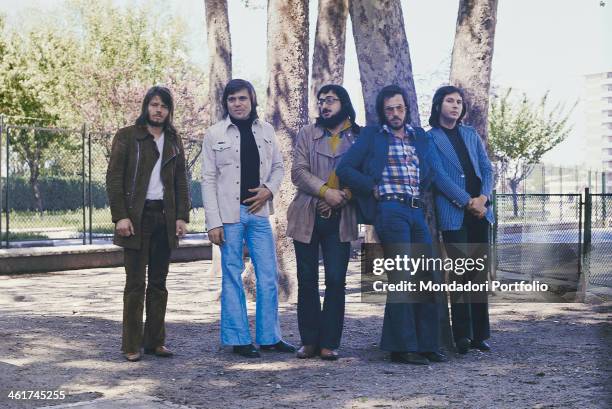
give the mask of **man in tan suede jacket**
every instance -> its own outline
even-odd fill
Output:
[[[353,144],[360,128],[355,123],[355,113],[347,92],[342,86],[330,84],[322,87],[317,95],[320,114],[315,123],[302,128],[297,136],[291,173],[292,181],[297,186],[297,193],[288,210],[287,217],[288,221],[287,236],[294,238],[297,266],[298,290],[298,324],[303,345],[298,352],[298,358],[312,358],[319,352],[322,359],[337,360],[343,325],[345,296],[345,281],[352,241],[357,239],[358,233],[356,207],[351,200],[351,191],[341,186],[335,170],[343,155]],[[325,296],[322,310],[320,305],[318,283],[319,261],[319,245],[322,249],[325,271]]]

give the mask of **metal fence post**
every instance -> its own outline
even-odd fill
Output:
[[[4,126],[4,116],[0,114],[0,241],[1,243],[2,231],[2,215],[4,207],[3,206],[3,200],[4,196],[3,191],[2,168],[2,141]]]
[[[589,188],[585,188],[584,224],[583,257],[583,270],[585,274],[586,281],[588,284],[590,273],[590,259],[592,236],[592,198]]]
[[[83,124],[82,129],[82,190],[82,206],[83,204],[82,213],[82,229],[83,245],[87,244],[86,239],[86,233],[87,229],[86,222],[86,201],[85,170],[85,142],[86,128],[86,124]]]
[[[89,244],[92,244],[92,238],[93,234],[92,230],[93,220],[93,214],[92,191],[92,171],[91,138],[91,133],[88,133],[88,189],[89,195],[88,199],[89,205]]]
[[[10,183],[10,175],[9,171],[10,163],[10,127],[6,132],[6,180],[5,203],[5,212],[6,218],[5,229],[6,237],[5,235],[6,243],[5,242],[6,248],[9,248],[10,224],[10,212],[9,199],[10,191],[9,193]]]
[[[602,196],[601,200],[602,204],[602,218],[603,226],[601,227],[607,227],[607,209],[605,197],[607,188],[606,185],[607,182],[606,177],[606,172],[602,172]]]
[[[495,221],[491,226],[491,233],[490,237],[492,238],[490,245],[492,249],[491,254],[491,260],[489,260],[489,266],[490,276],[491,280],[497,280],[497,257],[498,245],[497,241],[498,231],[498,212],[497,193],[495,188],[492,192],[491,203],[493,208],[493,212]]]

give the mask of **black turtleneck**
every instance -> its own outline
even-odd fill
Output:
[[[448,129],[442,126],[442,128],[452,145],[458,157],[465,176],[466,190],[470,197],[476,197],[480,196],[481,182],[476,174],[464,141],[460,136],[456,125],[453,129]]]
[[[238,127],[240,134],[240,166],[241,170],[240,187],[240,202],[243,203],[245,199],[255,196],[254,193],[247,191],[250,189],[259,187],[260,181],[260,160],[259,153],[252,129],[254,119],[250,118],[242,120],[230,117],[231,121]]]

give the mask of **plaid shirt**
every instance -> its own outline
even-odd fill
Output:
[[[395,136],[391,130],[384,124],[382,128],[387,135],[389,143],[388,160],[382,174],[382,178],[378,186],[379,195],[396,194],[405,194],[416,197],[419,197],[419,160],[414,146],[411,141],[415,133],[414,129],[409,125],[404,126],[407,137],[402,139]]]

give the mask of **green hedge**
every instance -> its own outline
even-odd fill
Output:
[[[42,199],[43,210],[47,211],[68,210],[75,210],[83,207],[82,179],[49,177],[38,180]],[[28,179],[21,177],[11,177],[9,181],[8,191],[9,195],[9,209],[17,211],[36,210],[36,205],[33,193]],[[92,205],[96,208],[103,208],[107,206],[107,198],[104,184],[97,182],[92,182],[91,187]],[[7,180],[3,177],[2,189],[4,198],[7,190]]]
[[[47,211],[66,210],[74,210],[82,208],[83,201],[82,184],[82,179],[49,177],[40,180],[39,185],[41,193],[43,206],[43,210]],[[21,177],[10,178],[9,189],[9,206],[11,210],[19,211],[36,210],[36,206],[32,190],[29,183],[28,179]],[[91,194],[92,204],[94,208],[103,208],[108,206],[107,196],[104,183],[92,181],[91,186]],[[200,183],[197,181],[191,181],[192,207],[202,207],[202,200]],[[7,186],[6,179],[2,177],[2,197],[5,198]]]

